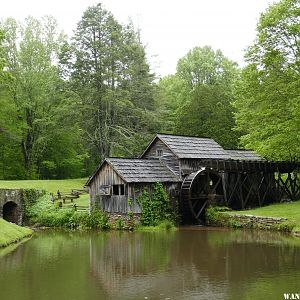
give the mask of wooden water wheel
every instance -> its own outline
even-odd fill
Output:
[[[181,191],[181,212],[184,225],[185,224],[199,224],[203,223],[205,214],[205,209],[209,202],[213,202],[221,200],[223,198],[222,177],[217,173],[207,168],[201,168],[199,171],[189,174],[184,180],[182,184]]]

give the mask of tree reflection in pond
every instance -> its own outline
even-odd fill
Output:
[[[57,299],[63,300],[102,299],[158,299],[271,299],[281,299],[285,291],[298,292],[300,277],[300,240],[274,233],[245,231],[228,231],[203,228],[199,230],[182,230],[175,232],[106,232],[78,232],[46,231],[38,233],[30,240],[0,258],[0,299],[44,300]]]
[[[169,234],[163,233],[142,233],[120,234],[116,233],[106,236],[102,236],[101,240],[91,240],[91,269],[95,282],[101,289],[105,289],[111,299],[139,299],[150,296],[158,299],[163,296],[192,299],[194,294],[199,299],[210,297],[217,299],[235,299],[235,293],[243,298],[240,292],[246,289],[246,285],[256,281],[262,274],[276,277],[288,267],[300,265],[300,241],[275,233],[262,232],[240,231],[223,232],[219,231],[180,231]]]

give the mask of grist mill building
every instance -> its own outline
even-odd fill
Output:
[[[134,213],[141,213],[141,208],[137,201],[139,194],[146,188],[150,195],[154,182],[161,182],[164,186],[172,203],[178,202],[182,222],[186,224],[198,222],[203,218],[204,211],[208,204],[225,205],[235,209],[242,209],[264,205],[274,202],[278,202],[285,198],[294,200],[300,197],[300,188],[295,171],[300,164],[289,162],[272,162],[266,160],[252,151],[244,150],[224,150],[214,139],[162,134],[157,134],[139,158],[130,159],[120,158],[106,158],[87,182],[90,194],[90,203],[92,208],[96,207],[110,213],[124,214],[130,211]]]

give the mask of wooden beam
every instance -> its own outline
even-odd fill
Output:
[[[197,220],[204,209],[207,204],[208,200],[206,200],[203,205],[199,211],[196,216],[196,218]]]

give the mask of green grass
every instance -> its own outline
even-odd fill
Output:
[[[87,180],[86,178],[80,178],[78,179],[53,180],[18,180],[10,181],[0,180],[0,188],[15,189],[21,188],[28,189],[42,189],[52,193],[56,194],[58,190],[61,192],[71,192],[72,189],[82,189]]]
[[[139,226],[135,229],[138,231],[147,232],[166,231],[172,231],[177,230],[177,229],[173,223],[167,220],[163,221],[159,224],[156,226]]]
[[[277,204],[273,204],[271,205],[253,209],[249,210],[239,211],[235,211],[229,213],[231,214],[245,214],[266,217],[278,217],[287,218],[289,222],[294,224],[295,226],[293,230],[293,231],[300,232],[300,201],[296,201],[294,202],[290,202]]]
[[[33,231],[29,228],[21,227],[15,224],[4,221],[6,220],[0,219],[0,247],[4,247],[12,243],[17,242],[26,237],[32,235]]]
[[[10,181],[0,180],[0,188],[14,189],[35,189],[44,190],[50,193],[54,193],[55,197],[58,190],[62,193],[70,193],[72,189],[82,189],[87,180],[86,178],[80,178],[78,179],[52,180],[18,180]],[[88,204],[89,194],[82,194],[79,199],[74,199],[74,203],[81,206],[87,206]],[[66,201],[66,205],[70,204],[70,200]]]
[[[89,201],[89,194],[82,194],[84,195],[79,195],[81,196],[77,199],[74,199],[74,203],[75,203],[80,206],[84,206],[88,205]]]

